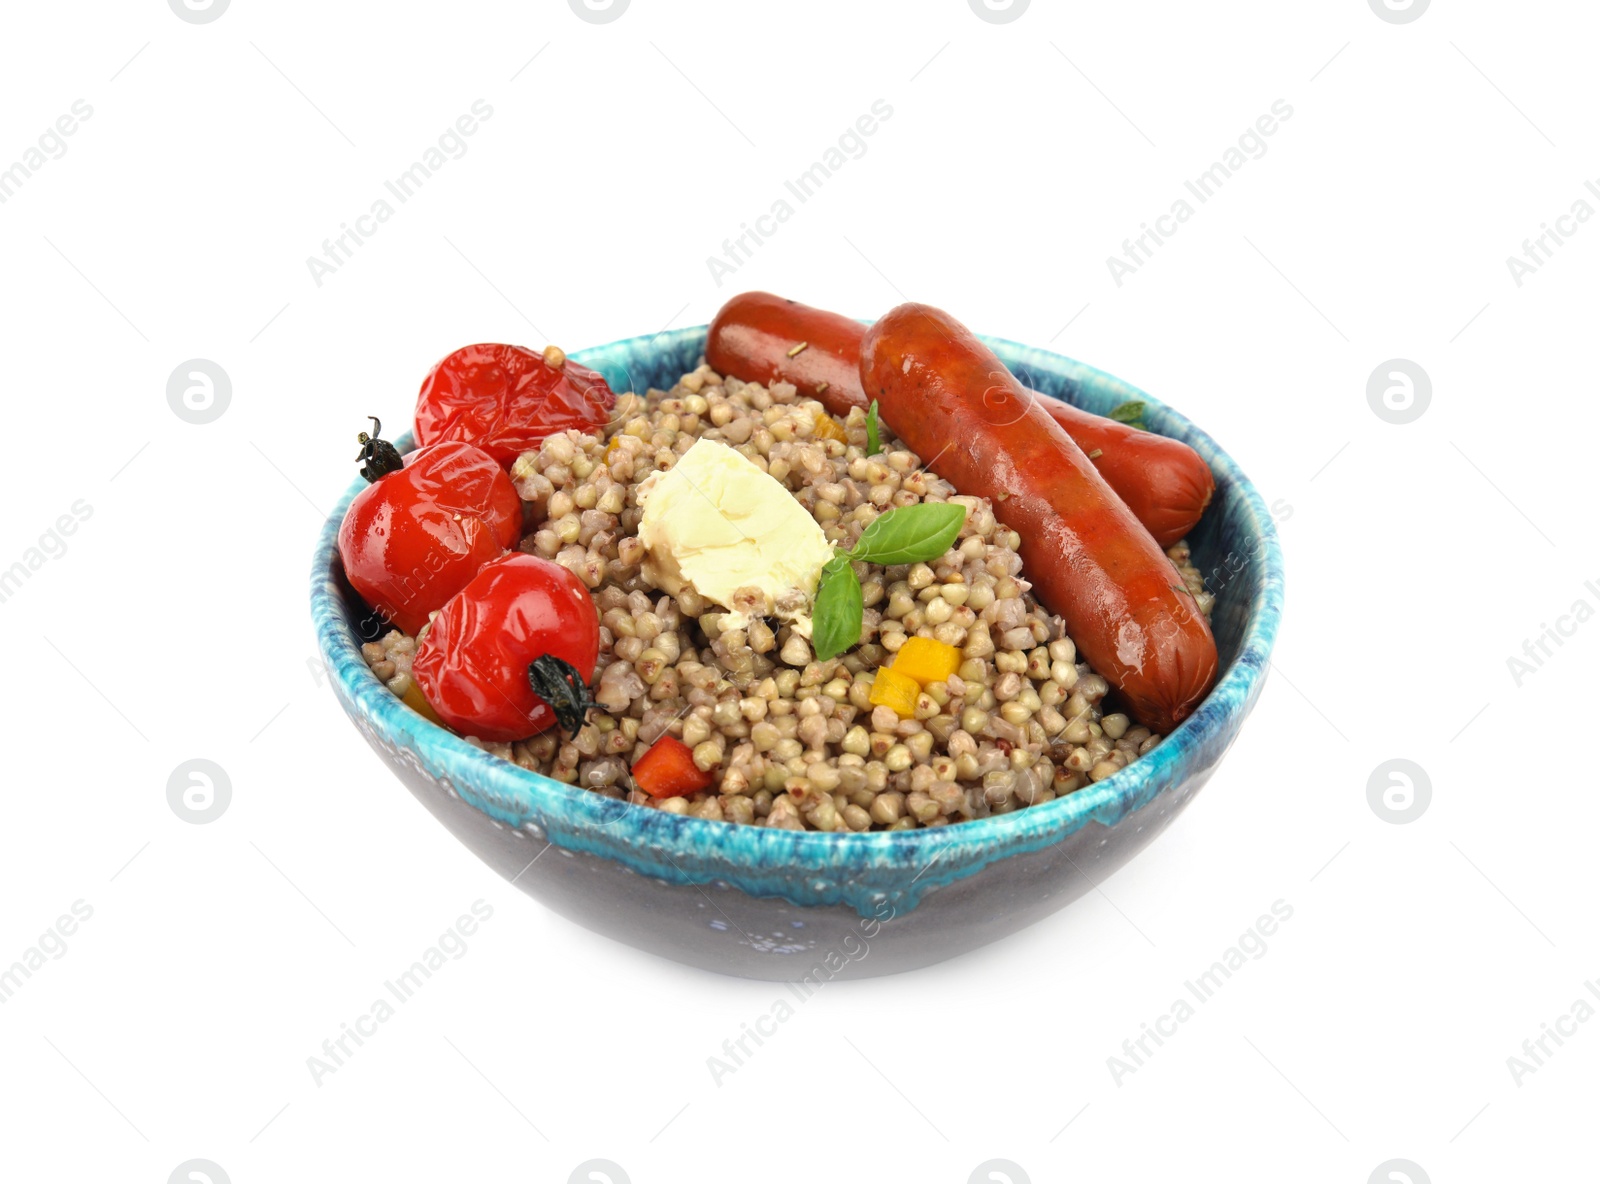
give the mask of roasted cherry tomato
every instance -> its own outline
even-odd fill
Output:
[[[601,374],[569,360],[557,347],[548,347],[542,355],[516,345],[478,344],[460,348],[437,364],[421,386],[415,413],[415,435],[420,446],[453,439],[477,445],[508,467],[524,451],[535,450],[548,435],[569,429],[592,431],[606,424],[616,398]]]
[[[687,795],[707,788],[712,784],[712,776],[694,763],[692,750],[684,743],[669,735],[662,735],[634,765],[631,771],[635,785],[645,793],[658,798]]]
[[[437,714],[456,732],[486,740],[511,741],[533,736],[558,722],[575,735],[592,703],[586,687],[594,672],[599,650],[599,621],[592,598],[583,583],[568,569],[536,556],[516,552],[488,564],[441,611],[419,643],[411,673]]]
[[[363,473],[372,483],[351,502],[338,533],[338,546],[347,578],[364,600],[395,626],[414,637],[431,613],[460,591],[483,565],[517,544],[522,522],[521,501],[512,482],[494,458],[475,446],[450,441],[421,449],[402,460],[390,443],[377,438],[381,424],[373,436],[361,433]]]

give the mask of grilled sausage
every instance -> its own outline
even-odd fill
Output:
[[[878,400],[885,423],[933,469],[963,492],[990,498],[997,518],[1021,536],[1019,549],[1035,594],[1048,609],[1062,617],[1082,656],[1118,690],[1139,723],[1165,734],[1192,713],[1209,689],[1217,670],[1217,652],[1209,626],[1170,560],[1061,425],[1045,412],[1042,397],[1024,387],[989,349],[950,315],[926,305],[906,304],[893,309],[865,333],[860,369],[862,390]]]
[[[868,405],[861,393],[859,370],[860,341],[866,327],[846,317],[755,290],[733,297],[718,311],[708,330],[705,360],[716,372],[767,385],[780,380],[792,383],[803,396],[819,400],[832,415],[845,416],[851,407]]]
[[[792,382],[802,394],[820,400],[831,414],[844,417],[853,406],[868,406],[859,381],[858,365],[863,325],[849,318],[759,291],[734,296],[720,309],[709,329],[706,348],[707,363],[720,373],[765,384],[780,381]],[[1184,443],[1088,412],[1056,399],[1044,397],[1038,401],[1092,459],[1102,475],[1164,549],[1182,539],[1197,523],[1215,491],[1212,473],[1197,452]]]

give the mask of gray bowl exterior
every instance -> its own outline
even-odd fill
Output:
[[[599,798],[492,758],[404,708],[368,671],[358,652],[368,614],[343,579],[334,539],[354,486],[322,533],[312,574],[312,615],[337,698],[373,749],[426,808],[490,867],[556,912],[595,932],[678,962],[741,977],[786,982],[800,999],[822,982],[895,973],[936,963],[998,940],[1060,909],[1101,883],[1161,833],[1209,780],[1260,693],[1282,605],[1282,563],[1271,518],[1248,480],[1205,433],[1137,389],[1066,358],[995,339],[985,339],[1027,386],[1102,414],[1128,399],[1143,399],[1151,429],[1185,440],[1201,452],[1218,480],[1217,494],[1190,543],[1217,599],[1213,620],[1222,664],[1218,685],[1197,712],[1151,753],[1115,776],[1043,806],[936,830],[853,835],[783,832],[687,819]],[[705,341],[702,327],[615,343],[572,356],[601,371],[618,391],[665,387],[697,363]]]
[[[795,905],[780,896],[756,898],[721,881],[683,885],[639,874],[610,858],[558,846],[532,832],[501,823],[474,807],[369,735],[368,740],[400,779],[442,824],[495,871],[549,908],[588,929],[674,961],[739,977],[791,983],[805,996],[820,982],[891,974],[927,966],[984,946],[1025,928],[1091,891],[1159,835],[1212,775],[1216,762],[1110,828],[1092,821],[1044,850],[1019,853],[978,873],[932,890],[910,912],[862,916],[846,905]]]

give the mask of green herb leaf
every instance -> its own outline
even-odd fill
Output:
[[[1143,430],[1147,429],[1144,420],[1146,404],[1139,400],[1132,400],[1121,404],[1110,412],[1109,418]]]
[[[822,570],[813,607],[813,647],[818,660],[828,660],[855,646],[860,641],[863,617],[863,603],[862,590],[847,555],[837,550]]]
[[[881,451],[880,445],[878,401],[874,398],[870,405],[866,417],[866,427],[868,439],[868,455],[874,455]]]
[[[851,558],[884,565],[905,564],[932,561],[947,552],[965,523],[966,507],[950,503],[924,503],[889,510],[870,523],[851,552]]]

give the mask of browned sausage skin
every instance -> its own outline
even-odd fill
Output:
[[[706,350],[708,364],[720,373],[765,384],[784,380],[823,404],[832,415],[845,416],[852,407],[868,405],[859,380],[859,359],[863,326],[850,318],[762,292],[748,292],[729,299],[709,327]],[[1164,548],[1180,540],[1194,527],[1213,495],[1214,482],[1207,464],[1186,444],[1097,415],[1052,398],[1040,398],[1041,405],[1081,447],[1133,513]]]
[[[1214,479],[1208,466],[1194,449],[1179,441],[1084,411],[1054,399],[1041,399],[1049,412],[1092,459],[1102,475],[1163,549],[1186,537],[1199,520],[1214,494]]]
[[[935,471],[965,493],[988,497],[998,518],[1021,536],[1020,550],[1028,579],[1041,602],[1064,620],[1083,657],[1117,688],[1138,722],[1165,734],[1189,715],[1205,696],[1217,672],[1217,651],[1208,625],[1169,559],[1079,447],[1042,405],[1046,400],[1021,385],[992,352],[950,315],[926,305],[904,304],[891,311],[868,331],[862,343],[861,384],[890,428]]]
[[[718,312],[707,332],[706,361],[716,372],[765,385],[780,380],[792,383],[804,396],[820,400],[831,414],[845,416],[852,406],[867,406],[861,395],[859,372],[859,348],[864,328],[859,322],[757,290],[733,297]]]

